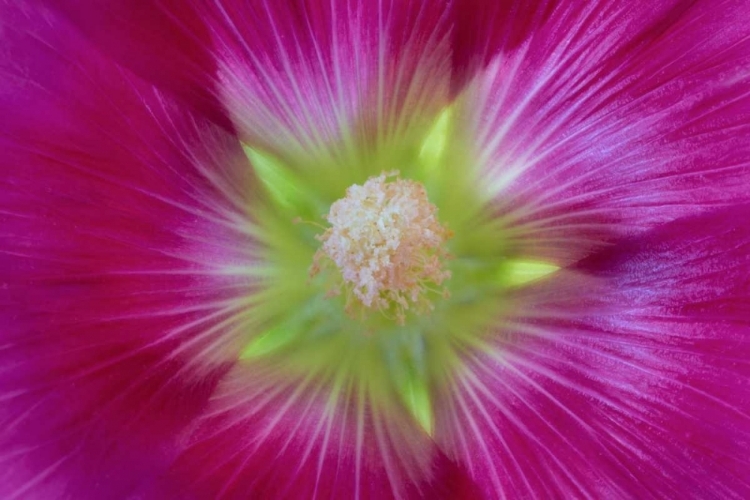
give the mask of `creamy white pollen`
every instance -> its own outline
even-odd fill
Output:
[[[348,188],[345,197],[333,203],[326,218],[331,227],[317,237],[323,243],[315,255],[310,272],[312,277],[324,269],[335,266],[342,277],[328,294],[333,295],[345,294],[348,312],[356,313],[358,309],[374,309],[395,315],[397,321],[403,325],[407,309],[420,314],[433,308],[429,296],[436,293],[447,297],[447,290],[435,289],[450,277],[450,272],[443,269],[448,254],[443,246],[453,234],[437,220],[437,207],[429,201],[424,186],[418,182],[400,179],[395,171],[368,179],[363,185],[354,185]]]

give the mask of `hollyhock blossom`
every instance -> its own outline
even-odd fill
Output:
[[[570,2],[422,1],[130,1],[0,1],[0,469],[0,498],[98,498],[749,498],[750,492],[750,124],[750,5],[742,1]]]

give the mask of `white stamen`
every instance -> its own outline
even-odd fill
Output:
[[[331,225],[318,239],[323,243],[315,255],[310,274],[314,276],[332,263],[337,267],[343,280],[329,295],[337,295],[343,292],[347,295],[347,307],[350,313],[359,306],[368,309],[378,309],[386,313],[393,307],[398,322],[404,324],[406,310],[412,308],[418,315],[434,308],[426,296],[450,277],[450,272],[442,269],[443,263],[448,257],[443,245],[452,235],[436,218],[437,208],[428,200],[425,188],[418,182],[400,179],[396,171],[368,179],[363,185],[354,185],[348,188],[345,197],[333,203],[326,218]],[[447,290],[437,291],[447,297]]]

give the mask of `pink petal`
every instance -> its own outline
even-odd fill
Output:
[[[519,297],[518,317],[509,321],[481,346],[465,346],[465,368],[450,379],[437,404],[436,440],[452,457],[464,463],[487,493],[500,492],[510,498],[750,498],[749,457],[750,429],[750,229],[747,224],[750,208],[745,205],[678,221],[584,261],[572,274],[541,284]]]
[[[335,158],[349,169],[368,160],[359,156],[385,144],[403,144],[411,131],[431,121],[447,102],[450,76],[450,39],[449,8],[414,0],[369,2],[304,0],[277,2],[252,0],[247,2],[219,2],[200,11],[211,28],[219,63],[223,100],[242,136],[251,146],[266,150],[282,157],[315,162]]]
[[[277,362],[238,366],[224,381],[192,436],[187,450],[176,463],[172,472],[156,491],[153,498],[232,499],[261,498],[265,499],[438,498],[455,498],[477,491],[473,482],[466,477],[465,472],[441,454],[405,411],[396,405],[386,411],[371,403],[373,394],[355,380],[336,380],[332,377],[312,378],[296,378],[280,373]]]
[[[84,0],[47,0],[47,4],[69,18],[92,42],[97,48],[161,89],[179,98],[182,105],[190,106],[227,128],[232,127],[216,93],[216,65],[209,30],[195,10],[193,3],[177,0],[146,1],[114,0],[103,2],[92,2]]]
[[[744,1],[700,2],[596,2],[559,2],[546,21],[532,22],[517,44],[499,45],[500,50],[464,94],[468,135],[477,141],[477,156],[489,194],[496,200],[498,215],[507,217],[516,239],[564,263],[579,258],[601,242],[646,231],[660,223],[750,198],[750,143],[747,139],[750,114],[750,27],[740,20],[750,16],[750,4]]]
[[[54,13],[17,2],[0,5],[0,75],[0,281],[0,496],[4,498],[121,498],[169,464],[177,450],[177,434],[203,409],[217,381],[237,355],[232,334],[235,301],[253,287],[249,279],[222,272],[228,266],[252,266],[253,243],[241,230],[246,216],[243,211],[254,185],[237,139],[187,110],[105,58]]]

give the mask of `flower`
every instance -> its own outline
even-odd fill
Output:
[[[744,23],[750,6],[744,1],[570,2],[354,0],[106,2],[20,0],[0,3],[0,397],[0,497],[5,498],[747,498],[750,427],[750,183],[750,34]]]

